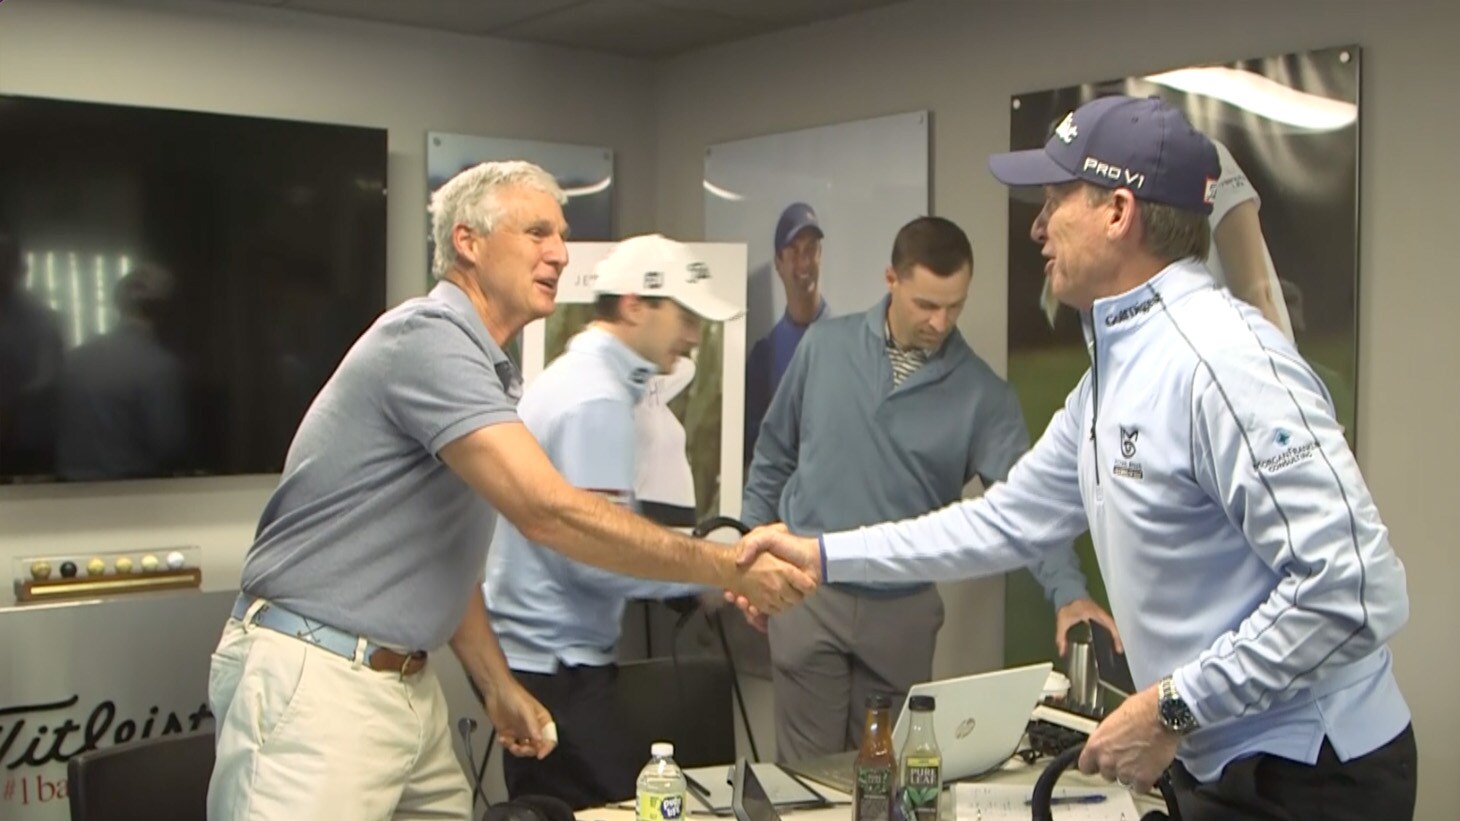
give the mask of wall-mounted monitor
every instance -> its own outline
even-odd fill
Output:
[[[382,129],[0,95],[0,484],[255,474],[279,472],[298,421],[351,344],[386,306],[386,132]]]

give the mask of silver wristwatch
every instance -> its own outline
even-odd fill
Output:
[[[1184,735],[1198,728],[1198,722],[1188,706],[1177,692],[1172,677],[1167,676],[1158,683],[1158,711],[1161,722],[1169,730],[1179,735]]]

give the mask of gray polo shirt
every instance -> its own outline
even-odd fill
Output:
[[[436,457],[444,445],[492,423],[514,422],[522,383],[512,363],[489,335],[463,290],[443,281],[425,297],[413,299],[382,315],[356,342],[307,411],[292,442],[280,482],[263,511],[256,536],[243,564],[241,588],[309,618],[406,649],[432,649],[444,645],[453,633],[480,578],[496,520],[496,511]]]

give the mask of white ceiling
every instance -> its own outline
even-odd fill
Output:
[[[296,11],[572,47],[641,58],[662,58],[764,33],[804,25],[906,0],[198,0],[198,2],[280,7]]]

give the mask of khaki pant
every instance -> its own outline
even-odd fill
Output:
[[[769,619],[769,630],[778,759],[789,763],[857,748],[861,741],[867,696],[878,692],[892,697],[891,720],[895,723],[910,686],[930,680],[936,639],[944,618],[944,605],[935,587],[907,595],[882,598],[855,595],[829,586],[821,588],[798,606]]]
[[[209,788],[207,817],[212,821],[404,821],[408,819],[469,819],[472,796],[466,776],[453,751],[447,704],[431,665],[404,680],[399,673],[379,672],[301,640],[230,618],[212,659],[208,694],[217,733],[216,761]]]

